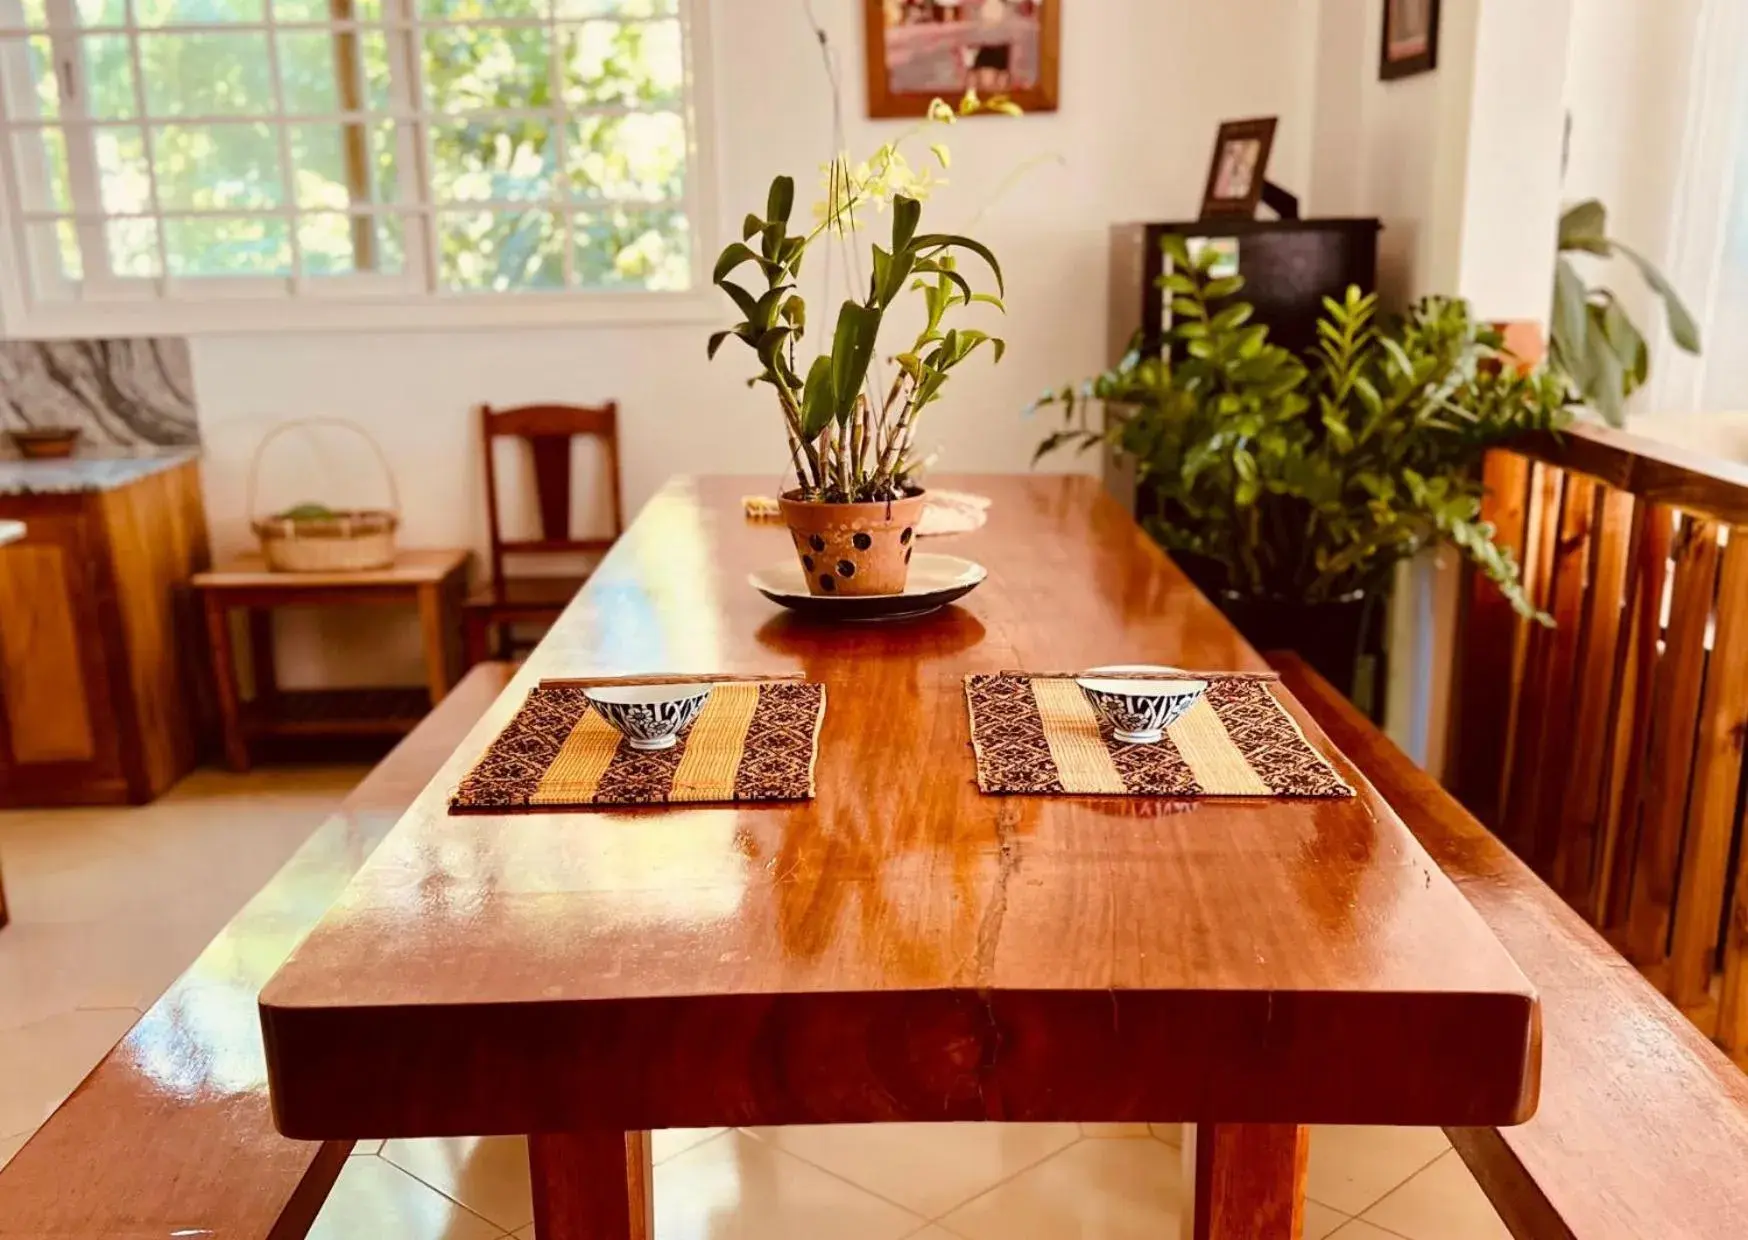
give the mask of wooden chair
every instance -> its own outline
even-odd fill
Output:
[[[480,407],[490,541],[490,579],[463,607],[468,664],[494,657],[493,633],[503,627],[520,623],[552,623],[588,577],[588,571],[561,576],[513,576],[505,573],[505,556],[602,554],[611,547],[624,527],[618,453],[616,401],[593,407],[542,404],[495,410],[487,404]],[[610,537],[573,537],[570,527],[573,487],[571,448],[577,437],[594,437],[603,442],[611,493],[612,529]],[[525,440],[532,456],[540,536],[507,540],[503,534],[493,445],[504,436]]]

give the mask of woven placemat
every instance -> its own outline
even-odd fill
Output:
[[[1209,682],[1206,694],[1153,745],[1132,745],[1115,742],[1074,680],[1007,673],[965,677],[979,788],[986,793],[1120,795],[1167,797],[1348,797],[1354,791],[1310,743],[1276,696],[1279,685],[1261,678],[1187,672]]]
[[[671,750],[651,752],[634,751],[601,715],[588,707],[584,688],[543,685],[533,690],[520,710],[458,787],[450,801],[451,812],[530,810],[616,805],[808,799],[813,795],[813,769],[826,695],[822,684],[791,681],[718,683],[699,716]]]

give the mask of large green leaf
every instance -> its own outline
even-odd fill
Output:
[[[1566,368],[1581,388],[1587,388],[1591,372],[1586,365],[1588,326],[1587,309],[1587,289],[1570,262],[1563,257],[1557,259],[1554,301],[1550,330],[1560,364]]]
[[[809,441],[822,433],[832,420],[835,412],[832,391],[832,357],[823,354],[814,360],[803,386],[802,419],[803,433]]]
[[[1593,405],[1609,424],[1618,427],[1624,424],[1625,373],[1623,363],[1604,334],[1599,331],[1587,335],[1584,355],[1586,368],[1592,380],[1584,389],[1585,394]]]
[[[981,258],[990,269],[996,280],[999,294],[1005,296],[1005,283],[1000,265],[993,252],[982,243],[970,238],[955,234],[927,234],[916,238],[913,244],[920,250],[929,251],[950,248],[957,248],[967,250]]]
[[[841,420],[849,418],[864,383],[875,347],[882,315],[879,310],[847,300],[842,306],[834,335],[830,375],[832,395],[837,417]]]
[[[749,291],[730,281],[718,278],[717,283],[733,300],[745,319],[755,321],[758,314],[758,302]]]
[[[1614,297],[1604,298],[1600,305],[1594,303],[1589,307],[1592,330],[1601,332],[1607,339],[1615,356],[1623,363],[1624,393],[1629,395],[1644,383],[1649,368],[1649,349],[1642,334]]]
[[[1664,301],[1670,334],[1680,348],[1691,354],[1698,354],[1701,349],[1700,329],[1674,287],[1650,261],[1622,242],[1613,242],[1615,250],[1635,264],[1644,280]]]
[[[901,253],[911,245],[921,218],[922,206],[918,200],[904,195],[895,195],[893,201],[893,245],[894,253]]]
[[[760,256],[743,242],[735,242],[724,248],[715,265],[712,278],[715,283],[722,284],[728,275],[747,262],[761,262]]]
[[[766,216],[769,221],[787,223],[793,207],[795,187],[794,178],[782,174],[774,179],[769,190]]]
[[[1573,205],[1564,212],[1559,223],[1559,245],[1561,249],[1588,248],[1581,243],[1606,238],[1607,228],[1606,208],[1598,199],[1588,199]]]
[[[873,246],[872,300],[882,309],[887,308],[904,288],[916,260],[915,250],[902,248],[895,253],[889,253],[878,246]]]

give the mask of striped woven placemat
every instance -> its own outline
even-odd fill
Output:
[[[1148,746],[1116,743],[1073,679],[1005,673],[965,677],[979,789],[992,794],[1069,794],[1174,797],[1347,797],[1354,791],[1311,744],[1275,695],[1280,686],[1262,678],[1186,672],[1209,683],[1205,696],[1168,729],[1164,740]]]
[[[797,681],[718,683],[699,716],[671,750],[651,752],[634,751],[611,725],[587,704],[584,687],[538,686],[458,787],[450,801],[451,812],[530,810],[614,805],[807,799],[813,795],[813,769],[825,701],[824,685]]]

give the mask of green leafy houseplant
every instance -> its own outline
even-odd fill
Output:
[[[1397,323],[1380,323],[1374,297],[1350,289],[1342,301],[1326,300],[1316,352],[1304,360],[1268,341],[1266,328],[1251,323],[1252,307],[1235,299],[1243,280],[1211,275],[1212,250],[1193,260],[1181,238],[1166,239],[1172,272],[1161,281],[1172,297],[1171,356],[1153,357],[1133,351],[1109,372],[1045,395],[1039,405],[1061,405],[1065,424],[1041,442],[1038,457],[1065,447],[1107,445],[1136,465],[1144,525],[1163,546],[1185,558],[1201,584],[1217,593],[1303,605],[1329,603],[1386,590],[1394,565],[1432,544],[1447,543],[1462,552],[1527,615],[1534,615],[1513,557],[1480,517],[1481,486],[1477,467],[1485,448],[1529,431],[1559,427],[1568,418],[1566,378],[1547,367],[1526,374],[1504,350],[1500,334],[1472,319],[1464,302],[1437,297],[1422,301]],[[1095,400],[1107,410],[1102,430],[1087,418]]]
[[[1631,261],[1652,291],[1663,301],[1671,337],[1682,350],[1695,355],[1701,350],[1700,330],[1671,283],[1644,257],[1621,242],[1608,238],[1606,208],[1593,198],[1576,204],[1563,213],[1560,223],[1550,343],[1551,360],[1569,375],[1583,398],[1613,426],[1624,424],[1624,400],[1644,384],[1649,374],[1649,351],[1644,337],[1610,289],[1588,287],[1567,255],[1579,252],[1605,258],[1619,255]]]
[[[900,148],[921,126],[854,167],[841,155],[825,167],[827,195],[810,230],[792,231],[795,182],[786,175],[772,181],[763,216],[747,215],[740,240],[725,247],[715,266],[712,279],[734,303],[742,319],[709,338],[711,358],[732,337],[754,352],[761,369],[752,382],[770,385],[780,406],[797,484],[795,499],[835,503],[891,501],[914,491],[912,449],[921,412],[938,399],[951,372],[985,346],[999,362],[1006,344],[982,330],[953,324],[966,307],[983,302],[1001,311],[1003,278],[997,258],[984,244],[963,235],[921,232],[922,203],[935,180],[931,169],[913,169]],[[842,301],[825,346],[809,363],[801,356],[811,317],[799,286],[804,261],[817,245],[840,243],[848,271],[860,270],[847,240],[865,216],[891,207],[889,245],[871,245],[865,295]],[[891,383],[874,382],[880,331],[890,308],[906,292],[922,297],[926,322],[909,346],[896,355]],[[957,266],[960,254],[975,256],[993,277],[995,292],[977,290]],[[936,100],[928,123],[950,123],[954,111]],[[950,161],[945,145],[932,144],[930,157],[944,169]],[[960,111],[980,110],[975,96],[968,96]],[[737,275],[751,267],[752,288]]]

